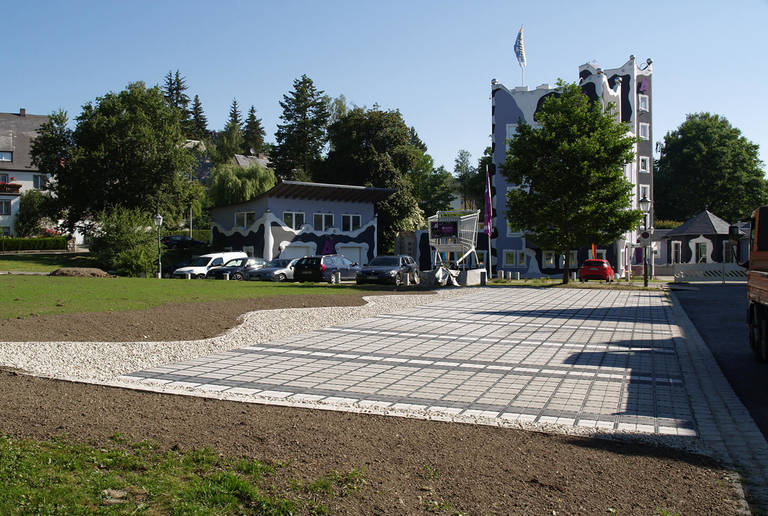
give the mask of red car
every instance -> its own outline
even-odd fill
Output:
[[[603,259],[589,259],[584,262],[579,270],[579,278],[582,282],[591,279],[603,280],[607,282],[613,281],[614,275],[614,271],[608,261]]]

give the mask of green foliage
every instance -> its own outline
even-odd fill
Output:
[[[151,215],[138,209],[129,209],[121,207],[117,207],[111,210],[102,212],[97,219],[90,249],[95,259],[104,269],[116,271],[117,274],[135,277],[143,274],[150,276],[157,261],[158,239]]]
[[[427,154],[422,154],[414,168],[410,170],[409,179],[413,187],[413,192],[424,215],[429,216],[433,215],[438,211],[450,209],[450,205],[454,197],[455,179],[443,166],[432,168],[433,159]]]
[[[483,204],[483,200],[485,184],[485,174],[471,165],[471,154],[465,150],[460,150],[456,159],[454,167],[455,189],[462,201],[463,208],[468,209],[479,209]]]
[[[509,141],[509,149],[503,171],[509,182],[519,187],[507,193],[507,213],[510,224],[527,229],[538,246],[554,250],[568,258],[568,250],[587,246],[593,243],[606,244],[618,238],[624,232],[636,226],[642,217],[642,211],[629,209],[633,186],[625,179],[622,167],[632,159],[634,139],[626,136],[626,126],[616,123],[610,111],[604,112],[598,103],[591,103],[577,85],[560,83],[560,95],[548,98],[536,114],[538,129],[520,122],[516,137]],[[569,262],[562,280],[567,283]]]
[[[55,237],[24,237],[20,238],[6,237],[0,237],[0,251],[44,250],[66,249],[67,243],[67,238],[63,236],[57,236]]]
[[[660,149],[660,158],[656,164],[655,177],[655,215],[660,218],[685,220],[705,209],[728,221],[734,221],[748,217],[754,209],[768,202],[768,182],[764,179],[765,172],[759,159],[759,146],[745,138],[737,128],[732,127],[725,117],[708,113],[687,114],[686,120],[674,131],[667,133]]]
[[[49,194],[33,189],[25,192],[20,196],[19,203],[19,208],[16,215],[15,226],[15,230],[18,235],[23,237],[36,236],[41,234],[46,229],[55,225],[51,219],[51,214],[55,213],[54,200]]]
[[[280,104],[283,111],[281,117],[282,123],[277,125],[276,142],[272,158],[277,176],[282,179],[312,180],[314,169],[321,158],[321,154],[327,140],[327,129],[329,118],[328,103],[321,90],[317,89],[309,77],[303,75],[293,82],[293,90],[284,96]]]
[[[320,175],[322,182],[370,186],[395,189],[395,194],[377,204],[379,253],[393,249],[396,232],[404,230],[414,230],[424,226],[424,218],[415,195],[410,176],[423,177],[431,167],[431,158],[427,159],[422,151],[411,144],[411,133],[400,112],[375,109],[354,108],[338,121],[331,125],[328,132],[331,149]]]
[[[242,117],[237,100],[234,97],[231,105],[227,125],[227,126],[231,126],[236,125],[240,128],[243,124]]]
[[[246,169],[234,164],[223,164],[215,166],[209,181],[209,197],[214,206],[226,205],[248,201],[275,186],[276,180],[274,172],[270,169],[264,168],[258,165],[253,165]]]
[[[673,229],[682,225],[682,222],[672,220],[654,219],[653,226],[657,229]]]
[[[251,105],[243,130],[243,153],[247,155],[254,154],[258,154],[263,151],[265,132],[260,119],[256,116],[256,111],[253,105]]]
[[[193,107],[191,113],[192,124],[191,125],[191,130],[187,137],[192,139],[203,140],[209,136],[209,131],[207,125],[207,118],[203,110],[201,102],[198,95],[195,95],[193,103]]]
[[[119,93],[108,93],[84,105],[70,139],[62,124],[67,115],[53,114],[51,123],[42,125],[31,153],[41,172],[52,174],[51,191],[59,201],[66,225],[70,229],[112,207],[138,208],[161,211],[169,222],[180,220],[183,215],[190,185],[189,178],[194,159],[191,153],[181,145],[186,141],[180,126],[178,113],[169,106],[158,88],[148,88],[141,82],[131,84]]]
[[[215,145],[210,146],[210,153],[212,160],[215,165],[221,165],[230,163],[235,154],[241,154],[244,143],[243,137],[240,125],[228,123],[223,132],[218,134],[216,140]]]
[[[188,108],[190,101],[189,97],[186,93],[188,87],[185,78],[181,76],[180,72],[178,69],[174,75],[170,70],[165,77],[165,82],[162,91],[167,103],[177,114],[179,118],[182,130],[186,137],[191,138],[195,128],[191,117],[191,113]]]

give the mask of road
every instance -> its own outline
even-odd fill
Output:
[[[711,284],[685,285],[684,290],[673,287],[674,294],[681,303],[685,311],[712,352],[722,371],[766,438],[768,439],[768,363],[757,363],[748,344],[748,334],[746,322],[747,297],[745,283],[740,284]]]

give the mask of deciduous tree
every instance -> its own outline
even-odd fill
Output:
[[[560,83],[559,95],[548,97],[534,117],[539,126],[535,128],[519,122],[517,136],[509,141],[509,149],[502,172],[516,188],[507,194],[507,214],[511,224],[525,229],[540,247],[553,250],[566,257],[563,282],[568,283],[569,250],[587,246],[593,243],[608,244],[638,224],[643,212],[630,209],[633,185],[624,178],[623,166],[633,159],[633,138],[626,136],[627,127],[617,123],[609,111],[604,111],[599,103],[592,103],[577,85]]]
[[[660,148],[660,159],[656,162],[655,179],[655,214],[657,218],[683,221],[705,209],[730,222],[748,217],[755,208],[768,202],[768,189],[759,155],[759,146],[746,138],[722,116],[705,113],[689,114],[683,123],[675,130],[667,133]]]
[[[274,172],[270,169],[254,165],[245,169],[233,164],[223,164],[215,167],[211,175],[209,186],[209,197],[214,207],[248,201],[275,186],[276,180]]]

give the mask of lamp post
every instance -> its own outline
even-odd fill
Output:
[[[153,218],[155,224],[157,228],[158,236],[158,279],[162,278],[162,274],[161,251],[161,241],[160,230],[163,222],[163,218],[158,212]]]
[[[644,212],[644,231],[648,233],[650,239],[650,233],[648,225],[648,219],[651,205],[651,201],[644,195],[642,199],[639,202],[640,209]],[[643,243],[643,277],[644,287],[648,287],[648,260],[647,256],[648,240]]]

